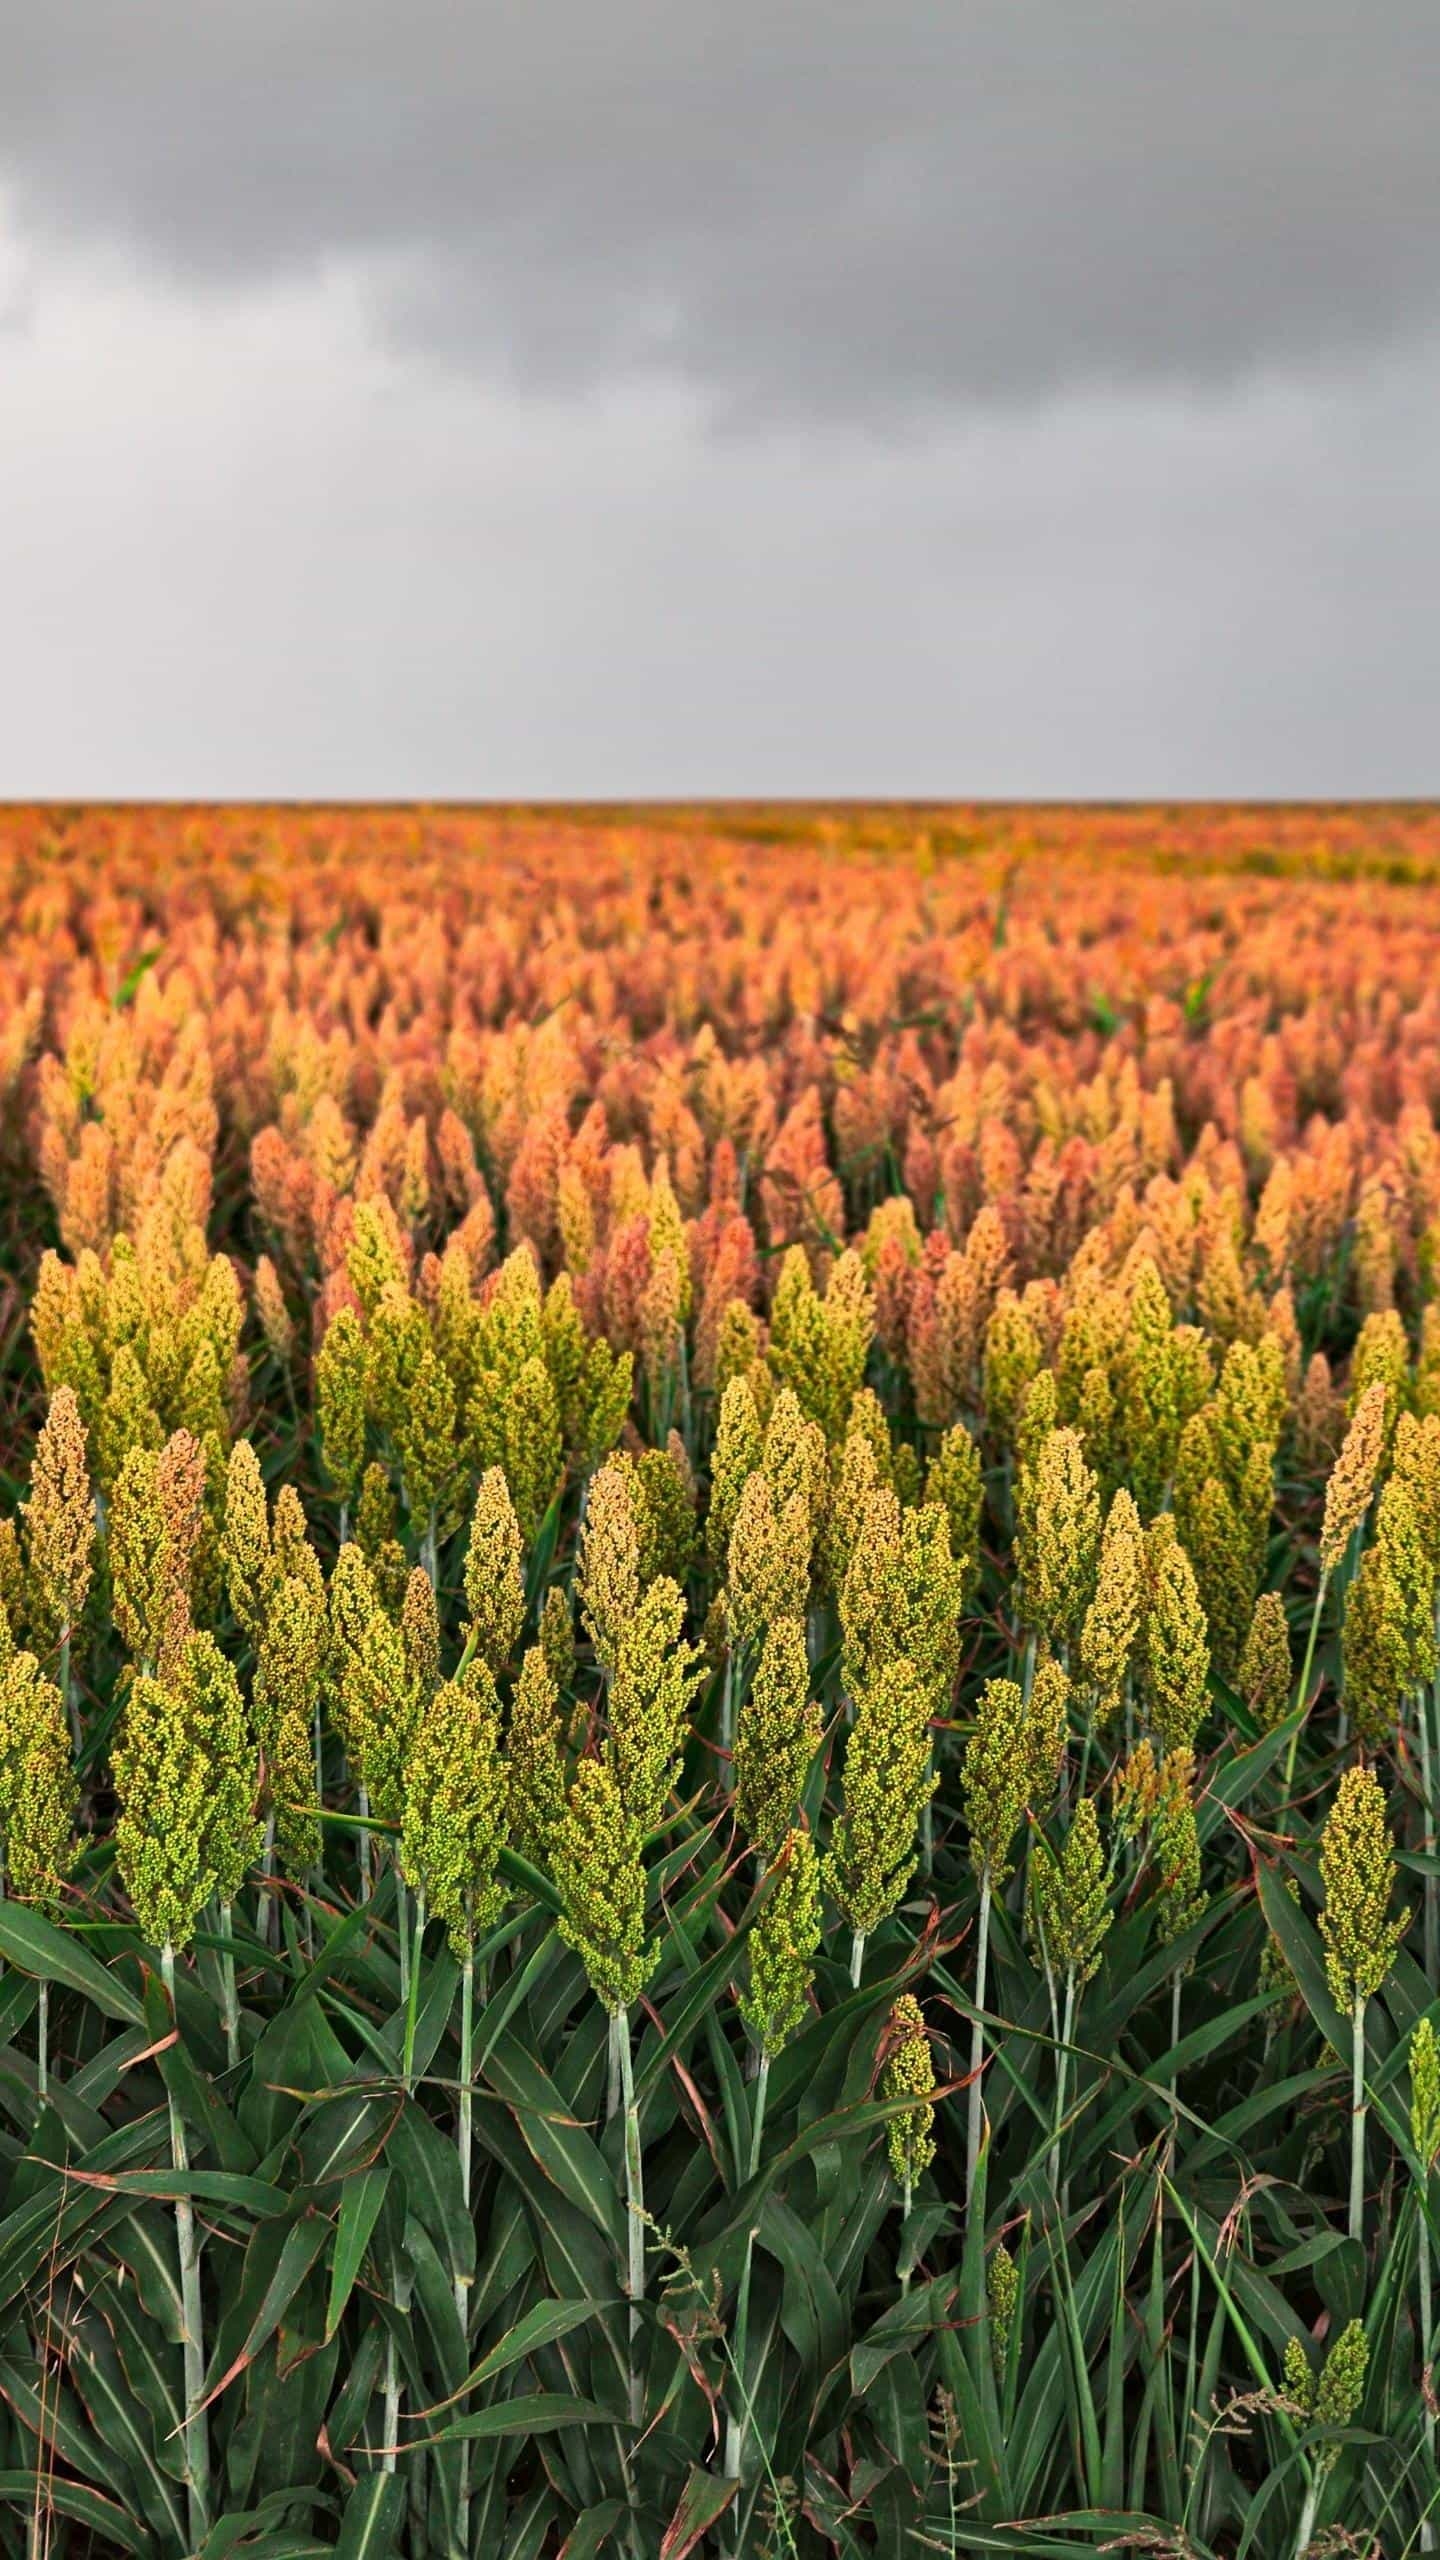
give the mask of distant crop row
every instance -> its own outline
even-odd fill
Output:
[[[752,813],[752,817],[134,810],[0,816],[0,2543],[17,2555],[483,2560],[1147,2552],[1220,2560],[1433,2549],[1440,2510],[1434,2347],[1440,2085],[1440,942],[1426,813]]]

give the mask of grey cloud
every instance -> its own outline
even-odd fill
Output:
[[[126,0],[49,0],[12,16],[0,45],[0,172],[25,237],[103,243],[197,288],[266,283],[330,265],[355,266],[393,338],[531,388],[570,388],[656,372],[696,387],[713,414],[888,421],[964,403],[1024,401],[1087,383],[1229,383],[1257,370],[1324,368],[1424,330],[1440,308],[1440,17],[1431,0],[1101,0],[623,0],[466,7],[444,0]]]

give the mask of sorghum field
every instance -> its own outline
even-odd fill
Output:
[[[1432,2547],[1440,2499],[1432,2361],[1440,2155],[1440,1673],[1440,812],[1412,810],[534,812],[17,809],[0,815],[0,2535],[23,2558],[854,2560],[864,2554],[1397,2555]]]

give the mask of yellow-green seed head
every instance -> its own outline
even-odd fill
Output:
[[[948,1522],[951,1553],[961,1572],[960,1605],[962,1612],[973,1593],[979,1572],[984,1488],[980,1451],[964,1423],[957,1423],[944,1433],[939,1448],[928,1464],[925,1477],[925,1501],[942,1505]]]
[[[988,2263],[986,2280],[992,2369],[998,2386],[1003,2381],[1008,2361],[1011,2334],[1019,2301],[1019,2276],[1017,2264],[1002,2241],[996,2245]]]
[[[1062,1666],[1050,1656],[1036,1670],[1025,1721],[1025,1743],[1028,1771],[1026,1800],[1039,1816],[1047,1812],[1061,1777],[1067,1751],[1070,1682]]]
[[[689,1726],[689,1705],[701,1676],[701,1651],[683,1640],[685,1599],[677,1584],[661,1576],[651,1585],[621,1635],[608,1704],[610,1745],[622,1802],[643,1836],[658,1825],[677,1776]]]
[[[1426,2016],[1418,2022],[1412,2034],[1410,2048],[1411,2098],[1410,2121],[1412,2142],[1424,2169],[1431,2169],[1440,2153],[1440,2048],[1432,2021]]]
[[[1193,1795],[1194,1755],[1184,1748],[1167,1753],[1159,1772],[1152,1841],[1158,1940],[1162,1946],[1170,1944],[1202,1916],[1210,1899],[1201,1882],[1201,1854]]]
[[[1209,1654],[1207,1629],[1194,1571],[1177,1536],[1173,1516],[1162,1513],[1151,1526],[1146,1539],[1147,1595],[1139,1662],[1141,1692],[1151,1728],[1164,1750],[1192,1746],[1207,1710]]]
[[[353,1497],[365,1463],[366,1410],[364,1338],[354,1308],[344,1307],[332,1318],[315,1358],[314,1375],[316,1410],[325,1469],[340,1498],[348,1503]]]
[[[60,1691],[41,1672],[33,1654],[10,1648],[0,1663],[0,1858],[5,1892],[53,1913],[58,1907],[63,1886],[80,1853],[74,1830],[78,1792]]]
[[[504,1904],[504,1890],[497,1880],[498,1854],[507,1841],[510,1786],[501,1750],[499,1708],[490,1672],[477,1662],[461,1681],[442,1683],[422,1711],[405,1761],[400,1858],[403,1873],[413,1890],[424,1895],[431,1915],[445,1922],[454,1952],[462,1957],[478,1931],[490,1928]]]
[[[1025,1467],[1017,1485],[1015,1550],[1019,1603],[1024,1623],[1038,1630],[1056,1650],[1077,1639],[1095,1589],[1101,1531],[1099,1482],[1086,1462],[1078,1432],[1058,1427],[1043,1439],[1033,1463]]]
[[[579,1550],[576,1581],[582,1619],[602,1668],[613,1675],[622,1634],[638,1608],[640,1592],[640,1534],[635,1512],[630,1470],[611,1460],[592,1479]]]
[[[1385,1443],[1388,1387],[1383,1379],[1377,1379],[1363,1390],[1354,1408],[1347,1433],[1328,1481],[1319,1550],[1322,1569],[1328,1574],[1334,1571],[1343,1557],[1352,1534],[1364,1516],[1372,1496]]]
[[[516,1849],[535,1864],[547,1865],[565,1803],[565,1756],[558,1684],[543,1640],[527,1649],[515,1689],[508,1736],[510,1778],[509,1827]]]
[[[912,2191],[935,2157],[933,2093],[936,2085],[930,2042],[919,2003],[907,1993],[893,2003],[886,2032],[886,2055],[880,2078],[880,2095],[884,2101],[909,2100],[906,2111],[892,2118],[887,2125],[887,2147],[892,2174],[901,2186]]]
[[[579,1764],[552,1850],[552,1872],[564,1906],[558,1933],[580,1956],[593,1991],[611,2013],[631,2007],[659,1960],[659,1948],[644,1944],[645,1882],[639,1830],[624,1808],[614,1774],[606,1764],[592,1759]]]
[[[1356,1765],[1345,1771],[1321,1837],[1320,1864],[1325,1900],[1319,1921],[1330,1988],[1338,2007],[1347,2012],[1377,1992],[1389,1972],[1405,1920],[1389,1919],[1397,1872],[1382,1790],[1373,1767]]]
[[[464,1569],[465,1589],[476,1653],[493,1675],[498,1675],[511,1658],[523,1625],[525,1602],[522,1531],[503,1470],[494,1466],[483,1475],[477,1493]]]
[[[32,1624],[58,1642],[70,1635],[79,1622],[90,1587],[95,1538],[93,1501],[80,1408],[72,1388],[63,1385],[53,1396],[47,1418],[38,1435],[33,1462],[31,1498],[25,1514]]]
[[[818,1859],[809,1833],[801,1828],[784,1835],[777,1852],[766,1896],[748,1939],[749,1986],[740,2003],[742,2017],[765,2057],[772,2060],[803,2024],[808,2012],[815,1954],[821,1942],[821,1901]]]
[[[1012,1871],[1011,1847],[1025,1813],[1032,1776],[1029,1719],[1018,1682],[994,1677],[987,1682],[979,1700],[975,1722],[962,1765],[961,1783],[972,1859],[977,1876],[997,1892]]]
[[[900,1656],[886,1665],[861,1697],[847,1741],[841,1781],[842,1808],[824,1865],[825,1884],[853,1932],[868,1935],[897,1907],[914,1868],[916,1836],[922,1810],[937,1782],[930,1769],[929,1697],[915,1666]]]
[[[1118,1711],[1140,1631],[1145,1598],[1145,1543],[1138,1510],[1129,1490],[1121,1486],[1112,1498],[1101,1539],[1095,1592],[1082,1624],[1079,1652],[1080,1675],[1093,1700],[1095,1717],[1102,1726],[1111,1722]]]
[[[1289,1712],[1292,1671],[1290,1636],[1281,1594],[1267,1591],[1258,1597],[1236,1675],[1239,1690],[1262,1732],[1273,1730]]]
[[[805,1493],[797,1489],[780,1509],[773,1490],[763,1471],[755,1471],[743,1489],[730,1542],[725,1598],[727,1631],[731,1648],[745,1648],[760,1642],[766,1627],[786,1617],[803,1617],[808,1603],[813,1522]]]
[[[810,1674],[803,1626],[795,1619],[780,1620],[766,1632],[749,1695],[741,1709],[734,1746],[733,1776],[737,1817],[758,1854],[767,1858],[775,1854],[788,1831],[820,1739],[822,1712],[810,1695]]]
[[[267,1502],[259,1461],[251,1442],[243,1437],[234,1443],[227,1463],[223,1518],[222,1551],[227,1591],[236,1621],[253,1645],[258,1643],[263,1630],[274,1572]]]
[[[1081,1798],[1057,1858],[1040,1833],[1036,1835],[1030,1868],[1035,1932],[1048,1971],[1066,1974],[1078,1985],[1090,1980],[1098,1969],[1101,1945],[1112,1919],[1107,1897],[1105,1867],[1094,1798]]]
[[[732,1377],[721,1397],[714,1450],[711,1463],[711,1491],[706,1523],[706,1545],[712,1571],[723,1573],[741,1497],[749,1477],[761,1467],[764,1437],[752,1390],[746,1377]]]
[[[264,1757],[267,1800],[275,1815],[277,1844],[287,1873],[302,1875],[320,1863],[320,1833],[315,1804],[316,1782],[313,1748],[313,1716],[324,1672],[326,1631],[323,1609],[307,1579],[286,1575],[273,1584],[259,1649],[254,1687],[255,1723]]]

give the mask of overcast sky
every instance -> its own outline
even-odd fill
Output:
[[[0,15],[0,795],[1418,794],[1440,790],[1440,9],[1418,0],[509,0],[49,0]]]

